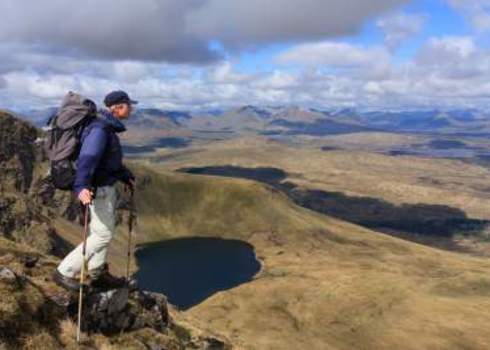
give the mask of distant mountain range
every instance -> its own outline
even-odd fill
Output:
[[[385,111],[361,111],[354,109],[339,109],[325,110],[302,108],[296,106],[284,107],[269,107],[246,105],[222,111],[198,112],[164,110],[153,108],[138,108],[133,117],[128,120],[128,124],[132,129],[147,130],[162,130],[213,131],[220,131],[240,134],[247,133],[270,135],[312,135],[317,136],[372,131],[424,133],[471,134],[479,135],[490,134],[490,112],[473,109],[465,109],[445,111],[437,110]],[[41,109],[24,111],[18,114],[38,126],[45,124],[50,115],[54,113],[56,108]]]

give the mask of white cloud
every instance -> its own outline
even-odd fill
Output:
[[[30,2],[11,0],[0,0],[0,45],[0,99],[6,108],[13,104],[53,104],[69,89],[75,89],[100,99],[109,89],[122,88],[133,91],[149,104],[192,106],[199,104],[225,104],[238,101],[287,98],[284,89],[296,85],[295,76],[280,72],[245,74],[234,69],[233,57],[225,59],[240,50],[281,42],[298,42],[329,38],[357,33],[367,20],[405,4],[410,0],[273,0],[265,2],[257,0],[242,2],[223,0],[142,0],[137,2],[129,0],[85,0],[74,7],[73,2],[62,0],[45,0],[41,2]],[[209,43],[217,41],[221,50],[211,49]],[[304,95],[298,92],[293,98]]]
[[[467,59],[476,53],[478,49],[474,41],[471,37],[466,36],[464,37],[452,37],[432,38],[423,45],[418,54],[417,61],[432,65],[437,64],[435,65],[454,64]]]
[[[65,75],[53,75],[49,77],[44,77],[37,74],[33,74],[21,72],[15,72],[4,75],[10,94],[18,97],[23,96],[28,96],[33,98],[37,98],[49,101],[53,101],[63,95],[68,89],[81,90],[80,85],[76,77]]]
[[[272,73],[265,76],[260,79],[256,80],[253,85],[259,89],[276,90],[287,90],[292,88],[297,87],[298,83],[297,78],[295,75],[278,70],[274,70]]]
[[[462,80],[473,79],[478,80],[482,79],[487,79],[490,72],[490,53],[483,49],[478,48],[474,41],[471,37],[444,37],[442,38],[431,38],[427,43],[422,46],[417,55],[414,62],[428,69],[427,74],[437,75],[454,80]]]
[[[476,28],[481,31],[485,31],[490,30],[490,0],[447,0],[454,8],[462,13],[470,22]]]
[[[398,66],[392,66],[391,75],[388,79],[377,81],[372,80],[365,83],[364,91],[375,98],[384,98],[386,102],[407,106],[426,106],[430,107],[441,106],[459,106],[486,107],[490,94],[490,52],[477,47],[472,37],[443,37],[429,39],[421,48],[413,60]]]
[[[282,60],[302,61],[310,67],[308,75],[296,77],[297,86],[288,90],[307,92],[313,100],[323,101],[325,105],[340,103],[381,108],[396,107],[456,107],[460,106],[487,107],[490,95],[490,51],[478,47],[472,37],[437,37],[428,39],[412,60],[401,62],[392,59],[387,51],[381,55],[382,59],[372,60],[376,47],[364,48],[343,43],[338,51],[336,46],[324,45],[308,46],[302,45],[297,48],[293,48],[280,56]],[[355,74],[323,69],[325,64],[339,65],[337,57],[344,57],[340,53],[350,53],[345,57],[350,57],[343,64],[352,68]],[[372,64],[366,62],[377,62]]]
[[[294,104],[320,108],[331,106],[363,106],[377,108],[410,107],[486,107],[490,96],[490,52],[477,46],[471,37],[437,37],[428,39],[413,59],[401,63],[392,59],[388,50],[377,47],[363,47],[344,44],[313,47],[313,52],[319,51],[318,58],[299,64],[291,70],[287,67],[249,73],[239,70],[237,62],[229,61],[207,67],[181,66],[177,69],[164,65],[142,65],[130,63],[113,64],[109,62],[103,63],[104,69],[113,73],[102,76],[88,72],[83,74],[63,73],[45,75],[31,71],[11,72],[3,75],[7,85],[4,89],[0,89],[0,100],[22,106],[57,105],[67,90],[74,89],[90,96],[100,102],[107,92],[114,89],[123,88],[146,105],[167,108],[185,109],[224,108],[242,104],[260,104],[273,105]],[[325,69],[325,63],[339,65],[340,69]],[[293,47],[285,53],[298,53],[298,48]],[[342,57],[350,58],[347,65],[340,61]],[[300,51],[305,49],[305,45],[299,45]],[[119,70],[122,74],[113,74]]]
[[[377,25],[385,34],[385,42],[390,50],[394,50],[400,46],[404,41],[420,33],[429,16],[422,14],[411,14],[400,13],[383,18],[377,21]]]
[[[234,70],[231,62],[227,61],[216,66],[211,72],[209,79],[213,82],[219,84],[231,84],[235,83],[236,84],[245,83],[249,81],[255,77],[248,75],[239,73]]]
[[[397,12],[375,22],[385,34],[385,42],[366,46],[344,42],[332,38],[357,33],[365,22],[409,1],[399,0],[254,0],[237,2],[228,0],[107,0],[103,1],[85,0],[83,11],[72,11],[73,4],[62,0],[49,0],[29,4],[12,0],[1,0],[0,45],[0,100],[4,107],[19,106],[23,108],[58,104],[68,89],[76,90],[100,101],[108,91],[122,88],[147,105],[168,108],[192,109],[226,107],[241,104],[296,104],[316,107],[353,105],[381,107],[406,106],[484,106],[490,96],[490,52],[477,45],[473,37],[438,37],[427,40],[413,57],[402,62],[394,54],[396,48],[422,30],[426,19],[425,15],[409,15]],[[235,50],[247,50],[278,42],[287,42],[295,44],[255,71],[242,70]],[[480,29],[485,29],[489,0],[472,2],[448,0],[459,9]],[[209,40],[216,40],[221,44],[223,57],[208,47]],[[119,15],[114,17],[114,7]]]
[[[279,55],[276,59],[279,63],[298,63],[308,65],[322,65],[336,67],[351,67],[375,65],[388,62],[390,58],[390,56],[386,49],[382,47],[372,47],[366,48],[345,43],[339,42],[321,42],[317,43],[304,44],[296,46]]]
[[[118,61],[113,64],[115,79],[121,81],[128,83],[135,82],[139,80],[143,79],[152,73],[150,64],[146,64],[141,62],[129,61]]]

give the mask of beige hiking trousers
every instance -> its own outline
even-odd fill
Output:
[[[110,186],[102,186],[97,188],[96,195],[89,206],[90,212],[90,217],[89,230],[86,245],[86,256],[88,260],[88,271],[96,271],[102,267],[106,261],[108,246],[115,232],[115,215],[116,203],[119,195],[114,184]],[[57,267],[58,271],[64,276],[74,278],[81,270],[83,262],[83,257],[82,252],[83,246],[83,241],[65,257]]]

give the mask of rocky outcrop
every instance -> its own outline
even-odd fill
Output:
[[[83,329],[89,333],[98,332],[108,335],[121,334],[121,332],[128,332],[140,330],[146,328],[150,328],[167,335],[174,334],[177,342],[186,348],[205,349],[230,349],[231,345],[221,337],[210,335],[204,336],[196,335],[182,327],[170,314],[167,299],[164,295],[147,291],[135,290],[131,292],[125,288],[106,291],[96,291],[90,292],[84,302],[85,315],[83,321]],[[75,308],[71,307],[72,318]],[[78,306],[76,302],[73,306]]]
[[[42,146],[42,132],[29,123],[0,110],[0,235],[16,241],[36,246],[41,252],[62,256],[71,246],[60,238],[52,225],[52,219],[63,217],[73,222],[81,219],[81,208],[72,193],[64,191],[56,191],[47,179],[46,174],[48,167],[47,159]]]
[[[117,342],[124,348],[131,347],[145,349],[233,349],[228,340],[221,336],[205,332],[187,324],[182,324],[181,320],[172,316],[179,313],[168,302],[164,295],[132,288],[121,288],[108,290],[89,289],[84,293],[82,327],[84,345],[91,349],[99,349],[93,342],[93,338],[104,336],[112,342]],[[71,323],[72,329],[76,325],[78,313],[78,293],[69,293],[53,285],[49,277],[44,275],[48,270],[45,266],[50,264],[43,257],[38,265],[40,257],[22,255],[9,257],[12,268],[0,265],[0,290],[4,296],[0,304],[0,350],[3,343],[8,348],[25,346],[25,339],[36,342],[34,334],[45,332],[50,341],[58,344],[57,348],[69,345],[76,339],[73,330],[68,334],[60,334],[64,331],[57,325],[61,320]],[[147,339],[137,336],[138,332],[153,332],[154,336]],[[33,347],[42,349],[44,344],[37,344]],[[0,253],[0,259],[6,258]],[[2,245],[0,241],[0,252]]]
[[[2,180],[0,187],[1,192],[8,191],[12,189],[25,193],[29,191],[36,159],[39,159],[41,152],[35,144],[35,141],[38,135],[38,131],[35,127],[8,114],[0,111],[0,172],[2,175]]]

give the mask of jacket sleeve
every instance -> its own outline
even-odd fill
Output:
[[[124,165],[123,164],[118,172],[117,171],[116,177],[121,181],[127,184],[129,183],[129,180],[133,179],[134,181],[135,177],[131,171]]]
[[[76,166],[77,166],[75,182],[73,187],[77,197],[83,189],[88,189],[91,185],[93,176],[101,158],[104,153],[108,137],[107,136],[107,131],[102,128],[92,128],[83,140]]]

